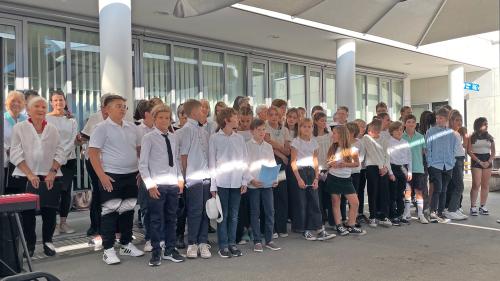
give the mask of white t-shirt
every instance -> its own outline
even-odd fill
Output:
[[[291,146],[296,149],[297,153],[297,158],[296,162],[298,167],[314,167],[314,152],[319,149],[318,143],[315,138],[311,138],[309,141],[301,139],[302,138],[298,137],[291,142]]]
[[[68,118],[65,116],[55,116],[47,115],[46,118],[47,122],[54,125],[57,128],[60,135],[60,140],[64,148],[65,154],[68,160],[75,159],[76,157],[75,147],[76,147],[75,143],[76,137],[78,133],[78,126],[76,120],[73,118]]]
[[[323,134],[325,135],[315,137],[315,138],[318,143],[319,147],[318,152],[318,160],[320,172],[322,170],[327,170],[328,168],[327,162],[328,156],[328,151],[332,143],[332,141],[331,137],[332,133],[327,133],[329,134]]]
[[[331,168],[329,169],[329,173],[334,176],[342,178],[348,178],[350,177],[352,172],[352,168],[348,167],[343,167],[345,168]],[[334,156],[334,160],[338,163],[344,163],[340,149],[337,149],[337,150]],[[359,153],[358,149],[355,147],[351,147],[351,156],[355,153]]]

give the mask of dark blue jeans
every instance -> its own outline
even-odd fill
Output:
[[[188,245],[207,243],[208,239],[208,228],[209,220],[206,214],[205,205],[210,196],[210,180],[201,180],[197,181],[189,182],[185,191],[186,193],[187,222],[188,226]]]
[[[140,219],[144,227],[144,239],[147,241],[151,239],[150,234],[150,225],[149,202],[149,193],[143,181],[141,180],[138,192],[138,200],[137,202],[140,207]]]
[[[161,185],[157,187],[160,194],[160,199],[154,199],[148,196],[148,203],[150,222],[149,229],[153,250],[160,250],[160,241],[165,237],[166,250],[170,250],[174,249],[176,241],[176,226],[177,218],[178,198],[179,188],[175,185]],[[163,226],[164,224],[164,233],[162,233]]]
[[[433,185],[434,190],[432,196],[430,209],[432,213],[432,211],[437,211],[440,215],[444,211],[446,202],[446,195],[447,187],[452,177],[452,173],[453,169],[447,170],[441,170],[434,167],[429,167],[428,172],[429,170],[429,180]]]
[[[260,223],[261,213],[261,203],[264,213],[263,217],[265,222],[264,237],[267,244],[272,241],[273,230],[274,222],[274,211],[273,196],[273,192],[272,188],[253,188],[248,190],[248,196],[250,208],[250,218],[254,239],[254,243],[262,243],[261,221]]]
[[[222,207],[223,219],[222,223],[218,223],[217,232],[219,248],[222,249],[227,248],[236,244],[236,235],[238,220],[238,215],[240,203],[241,196],[240,192],[240,188],[224,188],[218,187],[218,193]]]

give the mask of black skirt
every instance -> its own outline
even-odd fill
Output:
[[[342,178],[334,176],[335,175],[328,174],[327,181],[327,183],[324,190],[328,193],[332,194],[343,195],[352,194],[356,194],[356,191],[352,182],[352,178]]]

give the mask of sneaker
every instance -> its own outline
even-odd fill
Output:
[[[464,220],[469,218],[468,217],[468,216],[464,214],[462,210],[460,209],[459,208],[456,212],[458,213],[456,214],[459,214]]]
[[[401,226],[401,223],[399,218],[395,218],[391,220],[392,225],[395,226]]]
[[[401,224],[408,225],[411,223],[410,220],[410,219],[403,217],[399,219]]]
[[[106,264],[111,265],[120,263],[120,259],[118,257],[114,248],[111,248],[104,250],[103,256],[103,260]]]
[[[386,218],[383,220],[381,220],[377,223],[380,225],[386,227],[391,227],[393,224],[390,219]]]
[[[223,248],[225,249],[220,249],[218,252],[219,256],[222,258],[231,258],[231,253],[228,248]]]
[[[484,215],[489,215],[489,210],[484,206],[483,206],[479,208],[479,214]]]
[[[284,238],[288,237],[290,235],[287,233],[279,233],[279,237]]]
[[[188,245],[187,252],[186,251],[187,258],[192,259],[196,259],[198,256],[198,245],[194,244],[190,245]]]
[[[436,212],[431,212],[429,216],[429,221],[432,223],[437,223],[439,218],[439,217]]]
[[[342,225],[338,225],[337,228],[337,234],[340,236],[344,236],[349,234],[349,232],[346,227],[345,227]]]
[[[369,219],[369,221],[368,225],[373,228],[376,228],[378,224],[377,225],[377,220],[375,219]]]
[[[497,223],[500,223],[500,219],[497,219]]]
[[[243,253],[235,246],[230,246],[229,249],[230,252],[233,257],[239,257],[243,255]]]
[[[313,235],[310,231],[305,231],[303,235],[304,238],[309,241],[316,241],[317,239],[317,237]]]
[[[354,235],[361,236],[366,234],[366,231],[361,229],[361,228],[349,226],[348,225],[347,230],[350,235]]]
[[[464,220],[465,218],[457,211],[453,212],[444,212],[443,215],[447,218],[451,220]]]
[[[145,243],[143,251],[146,252],[151,252],[153,249],[152,245],[150,240],[147,240],[149,241],[145,241],[147,242]]]
[[[211,257],[212,255],[210,251],[211,246],[208,244],[204,243],[200,243],[199,245],[199,249],[200,257],[204,259],[212,258]]]
[[[261,243],[256,243],[254,246],[254,252],[263,252],[263,247]]]
[[[184,240],[184,236],[178,236],[176,242],[176,248],[178,249],[182,249],[186,248],[186,246]]]
[[[70,227],[67,223],[61,223],[59,227],[60,233],[71,234],[75,233],[75,230]]]
[[[471,207],[470,210],[470,215],[473,216],[478,216],[479,212],[478,214],[478,210],[477,207]]]
[[[419,216],[418,219],[421,224],[428,224],[429,222],[423,214]]]
[[[43,243],[43,250],[45,255],[50,256],[54,256],[56,255],[56,251],[55,246],[50,242],[46,242],[48,243]]]
[[[273,239],[278,239],[279,237],[278,233],[273,233],[273,237],[272,235]]]
[[[362,214],[358,214],[356,221],[359,223],[369,224],[370,222],[370,220],[365,216],[367,215]]]
[[[269,250],[276,251],[281,250],[281,248],[276,245],[276,244],[272,241],[266,244],[266,248],[271,249]]]
[[[450,222],[450,219],[441,216],[434,212],[433,211],[430,215],[430,221],[434,223],[440,223],[445,224]]]
[[[175,263],[185,262],[185,258],[181,255],[179,253],[174,247],[173,249],[165,251],[162,257],[163,260],[169,260]]]
[[[53,236],[59,236],[61,233],[60,229],[59,224],[56,224],[54,231]]]
[[[245,231],[241,238],[241,240],[245,240],[247,242],[251,241],[250,240],[249,231],[247,231],[249,230]]]
[[[444,215],[440,214],[442,215],[437,215],[439,216],[438,223],[445,224],[450,223],[451,220],[447,218]]]
[[[130,243],[127,245],[121,245],[120,250],[120,255],[136,257],[139,257],[144,255],[144,252],[138,249],[137,248],[134,244]]]
[[[336,235],[332,233],[332,234],[329,233],[324,230],[321,230],[316,236],[317,240],[320,241],[324,241],[329,240],[335,237],[336,237]]]
[[[245,245],[249,242],[248,241],[243,239],[241,240],[236,244],[241,245]]]
[[[151,259],[149,261],[149,266],[157,266],[161,265],[161,250],[156,250],[158,251],[153,251],[152,254]]]

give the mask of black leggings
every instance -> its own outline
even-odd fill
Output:
[[[72,185],[74,176],[76,173],[77,166],[76,163],[76,159],[72,159],[67,161],[66,165],[61,166],[61,171],[63,174],[62,180],[61,197],[59,212],[60,217],[67,217],[69,213],[71,203],[72,195]]]
[[[98,233],[100,233],[101,221],[101,206],[99,186],[99,180],[90,162],[90,160],[86,160],[85,162],[88,173],[91,180],[92,192],[92,196],[90,208],[90,219],[91,225],[90,227]]]

